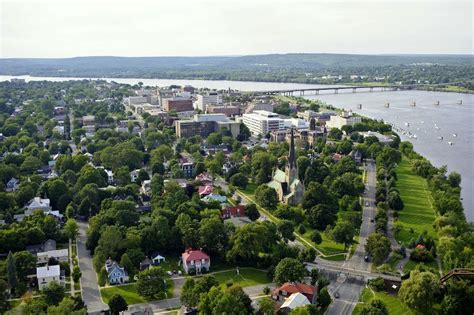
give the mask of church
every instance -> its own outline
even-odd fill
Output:
[[[294,137],[294,131],[292,127],[291,131],[290,144],[288,159],[286,167],[284,172],[277,168],[273,175],[273,180],[266,185],[276,190],[279,200],[284,203],[290,205],[296,205],[302,202],[304,190],[304,185],[298,178],[298,170],[296,160]]]

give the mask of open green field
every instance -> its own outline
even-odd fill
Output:
[[[399,216],[396,224],[401,226],[401,231],[396,234],[396,239],[407,245],[412,238],[415,238],[426,230],[430,236],[437,240],[437,235],[432,225],[435,219],[435,213],[431,201],[430,193],[428,190],[426,180],[420,176],[415,175],[412,171],[410,163],[408,159],[404,157],[396,169],[398,177],[397,188],[400,192],[401,197],[405,205],[403,210],[399,211]],[[409,230],[412,229],[413,233]]]
[[[375,298],[383,301],[387,308],[390,315],[411,315],[417,314],[412,311],[409,307],[404,304],[395,296],[390,295],[384,292],[379,292],[373,291],[367,288],[362,291],[359,301],[363,303],[357,304],[352,314],[355,315],[359,315],[364,304],[364,303],[368,303]]]
[[[107,304],[110,298],[115,294],[120,294],[125,299],[128,304],[135,304],[149,302],[150,300],[148,300],[138,294],[135,287],[135,283],[131,283],[129,284],[123,285],[104,288],[101,288],[100,291],[103,301]],[[167,298],[173,297],[174,283],[171,279],[167,279]],[[157,299],[152,299],[153,300]]]
[[[235,284],[239,285],[243,287],[253,286],[262,284],[271,283],[272,279],[269,278],[266,270],[261,270],[250,268],[240,268],[240,275],[237,275],[236,270],[232,270],[213,273],[212,274],[221,284],[225,284],[229,281]]]
[[[438,274],[439,271],[438,266],[436,260],[434,260],[428,263],[423,263],[424,267],[430,271],[435,274]],[[409,273],[410,271],[415,269],[417,265],[422,264],[422,263],[411,260],[407,260],[409,261],[404,265],[403,270],[404,273]]]

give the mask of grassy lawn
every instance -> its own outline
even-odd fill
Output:
[[[352,314],[355,315],[359,314],[362,308],[364,303],[368,303],[374,298],[382,300],[386,306],[390,315],[404,315],[417,314],[412,311],[409,307],[404,304],[396,297],[388,294],[384,292],[376,292],[366,288],[362,291],[359,301],[363,303],[361,303],[357,304]]]
[[[331,261],[344,261],[346,256],[346,254],[340,254],[332,256],[320,257],[320,258]]]
[[[404,157],[397,168],[398,181],[396,186],[399,191],[404,204],[404,209],[399,212],[398,220],[396,224],[402,227],[400,232],[396,236],[397,241],[402,241],[406,246],[412,238],[417,238],[419,234],[426,230],[430,236],[437,240],[437,235],[432,225],[435,218],[435,213],[431,203],[431,198],[430,193],[427,189],[427,184],[425,179],[412,173],[410,162]],[[409,230],[412,229],[413,233]]]
[[[107,304],[109,300],[114,294],[118,294],[122,295],[128,304],[132,304],[143,303],[148,302],[152,300],[158,300],[154,299],[148,300],[138,294],[135,288],[135,283],[105,288],[100,289],[101,294],[103,301]],[[171,279],[167,279],[167,297],[173,297],[174,283]]]
[[[166,256],[165,258],[165,262],[163,262],[159,265],[156,265],[161,267],[166,271],[171,271],[175,270],[180,271],[184,274],[184,271],[182,267],[177,265],[180,258],[176,255],[173,256]]]
[[[408,261],[403,268],[403,272],[405,273],[409,273],[411,270],[415,269],[417,265],[422,264],[422,263],[411,260],[408,260]],[[434,259],[434,261],[427,263],[423,263],[425,268],[429,270],[435,274],[439,274],[437,273],[439,272],[437,263]]]
[[[240,268],[240,274],[238,277],[235,270],[226,271],[213,273],[212,274],[221,284],[225,284],[230,280],[233,284],[237,284],[243,287],[254,286],[256,285],[270,283],[272,280],[269,278],[266,270],[261,270],[250,268]]]

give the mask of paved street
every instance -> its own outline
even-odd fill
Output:
[[[77,239],[77,249],[79,264],[82,274],[81,279],[82,297],[87,307],[89,314],[95,314],[103,310],[107,310],[108,306],[102,302],[101,298],[96,274],[93,268],[92,258],[88,250],[86,249],[85,244],[87,239],[86,235],[87,223],[79,221],[78,223],[79,227],[79,235]]]
[[[366,162],[367,177],[368,181],[365,189],[363,201],[363,205],[362,223],[360,229],[360,233],[357,247],[352,257],[342,265],[353,269],[369,271],[372,265],[364,260],[365,252],[365,246],[367,237],[375,231],[375,222],[376,208],[375,204],[376,184],[376,170],[374,161],[368,159]],[[374,223],[370,221],[374,219]]]

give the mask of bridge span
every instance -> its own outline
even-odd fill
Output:
[[[299,96],[303,96],[307,93],[310,94],[319,95],[321,91],[332,91],[337,94],[341,91],[348,90],[354,93],[363,89],[369,92],[379,91],[377,92],[386,91],[393,91],[414,89],[416,86],[406,85],[381,85],[365,86],[361,85],[359,86],[336,86],[324,87],[304,88],[286,89],[278,90],[256,91],[250,92],[251,94],[256,95],[276,95],[295,96],[295,93],[299,93]]]

